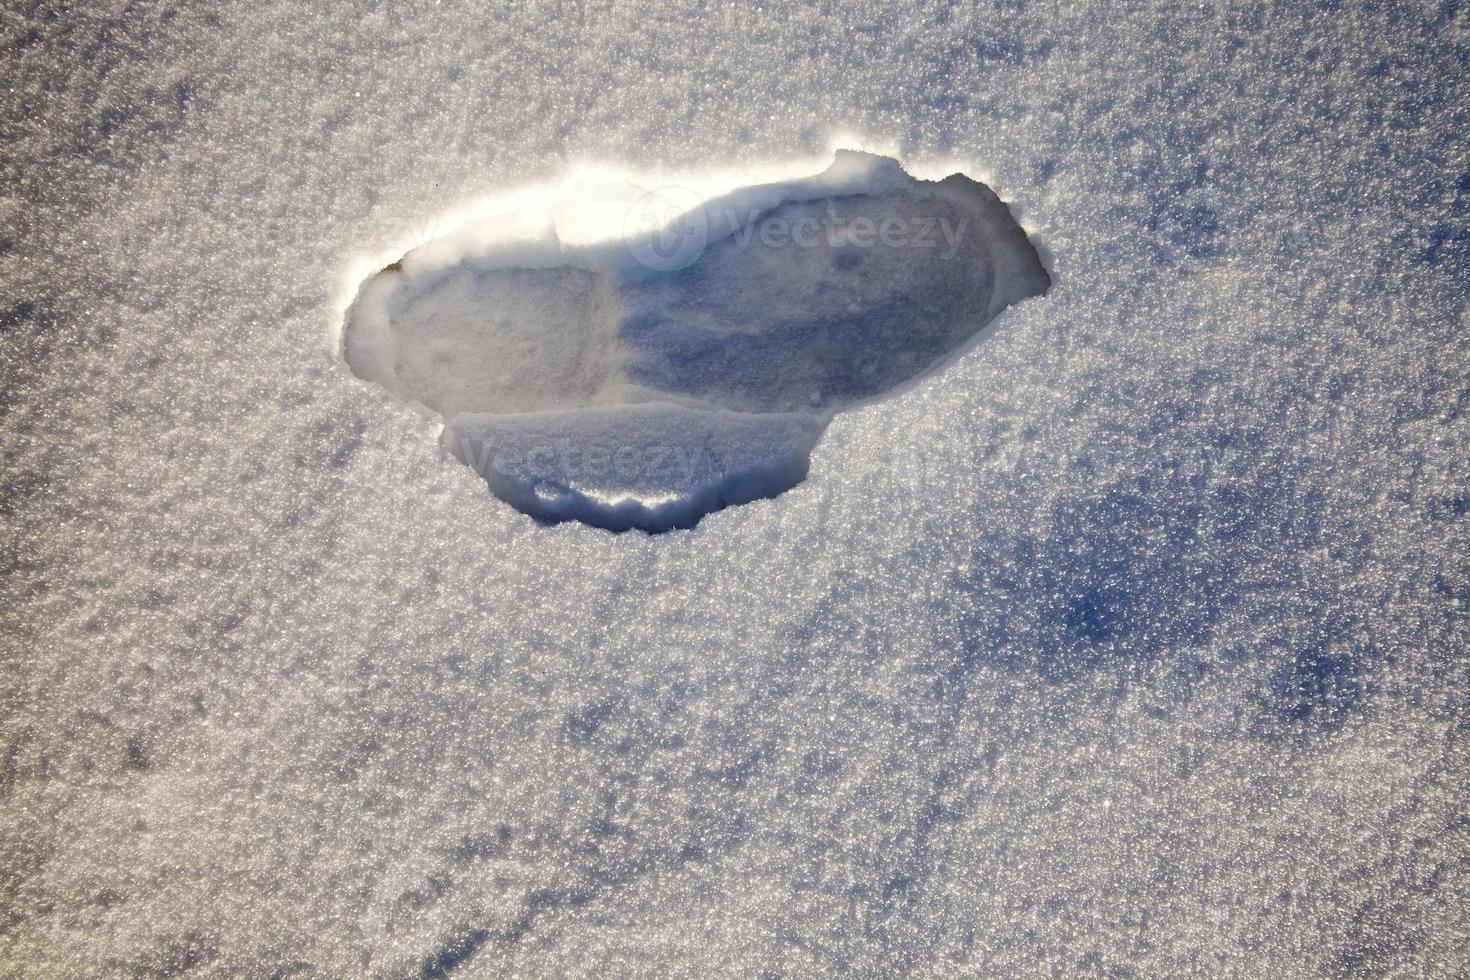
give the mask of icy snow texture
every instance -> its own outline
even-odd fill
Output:
[[[364,282],[344,319],[343,354],[355,373],[444,416],[446,442],[503,500],[542,520],[575,519],[612,530],[689,528],[713,509],[775,496],[804,477],[815,441],[834,413],[890,391],[951,356],[1010,304],[1043,293],[1050,283],[1034,248],[990,189],[956,173],[940,182],[917,182],[889,158],[843,150],[820,175],[743,187],[655,215],[638,202],[671,202],[679,188],[649,191],[627,181],[579,181],[567,195],[545,206],[487,215],[411,251]],[[613,233],[580,242],[567,236],[609,223]]]
[[[1470,25],[1461,5],[1079,3],[719,5],[252,4],[155,6],[12,4],[5,17],[0,280],[1,559],[0,956],[16,975],[420,975],[834,974],[1456,976],[1466,964],[1470,446],[1466,284],[1470,271]],[[835,144],[891,151],[922,177],[960,171],[987,181],[1050,252],[1056,285],[939,376],[833,421],[802,484],[779,498],[711,514],[693,532],[651,537],[534,526],[433,445],[437,426],[341,369],[330,335],[361,278],[435,231],[415,224],[473,197],[598,161],[672,173],[802,158],[817,169]]]

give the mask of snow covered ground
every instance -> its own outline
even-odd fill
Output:
[[[12,2],[0,16],[4,134],[0,170],[0,959],[14,975],[893,975],[1456,975],[1470,970],[1470,289],[1470,12],[1461,3],[852,3],[558,2],[500,7],[444,2],[171,4]],[[889,153],[925,177],[961,171],[994,187],[1042,250],[1055,281],[940,374],[831,422],[797,487],[662,536],[540,524],[507,506],[436,443],[440,425],[348,371],[336,344],[343,313],[362,280],[475,202],[594,166],[654,174],[820,169],[839,145]]]

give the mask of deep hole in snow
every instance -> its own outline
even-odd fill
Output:
[[[1046,292],[1050,282],[1035,250],[1004,204],[986,186],[960,174],[935,182],[912,179],[893,159],[842,150],[828,169],[815,177],[743,188],[707,200],[610,181],[582,189],[543,214],[500,215],[421,246],[366,280],[346,315],[343,354],[354,373],[443,415],[445,446],[479,473],[498,497],[541,521],[575,520],[610,530],[687,528],[715,509],[777,495],[805,478],[810,453],[834,413],[878,397],[942,364],[1009,305]],[[595,236],[612,221],[618,234]]]

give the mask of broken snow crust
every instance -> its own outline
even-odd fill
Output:
[[[804,477],[813,440],[789,440],[791,416],[804,420],[796,429],[819,433],[834,413],[883,395],[943,363],[1012,303],[1045,292],[1050,282],[1033,246],[994,192],[959,173],[939,182],[916,181],[891,158],[841,150],[827,170],[813,177],[741,188],[701,201],[646,228],[625,220],[629,234],[591,243],[564,241],[557,231],[593,223],[581,216],[635,211],[639,188],[626,183],[580,186],[550,208],[491,216],[417,248],[366,281],[346,316],[342,351],[355,373],[445,418],[450,446],[472,427],[480,439],[509,438],[523,461],[513,469],[476,467],[495,494],[530,515],[549,520],[574,519],[605,528],[657,530],[688,526],[710,510],[780,493]],[[700,440],[714,431],[739,432],[740,452],[723,472],[717,460],[695,484],[644,473],[636,485],[618,485],[609,475],[560,469],[585,437],[607,452],[619,438],[633,455],[660,439],[681,456],[697,457]],[[732,421],[729,412],[780,417],[775,425]],[[632,412],[612,420],[618,406],[663,404],[660,413]],[[539,454],[521,444],[532,431],[549,441]],[[550,413],[531,426],[513,420],[527,412]],[[539,471],[529,461],[555,460]]]

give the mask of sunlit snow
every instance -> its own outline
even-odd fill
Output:
[[[26,977],[1457,977],[1470,973],[1470,14],[1461,2],[13,2],[0,18],[0,974]],[[886,346],[875,386],[821,387],[762,360],[763,344],[715,374],[668,356],[665,326],[550,363],[535,353],[594,292],[570,288],[561,249],[649,234],[695,200],[822,173],[842,147],[896,159],[909,175],[964,174],[994,190],[1053,279],[898,386]],[[343,358],[345,322],[363,284],[409,252],[447,242],[446,270],[484,217],[550,213],[553,291],[505,290],[505,309],[545,316],[526,334],[532,374],[492,377],[456,342],[461,377],[415,346],[407,374],[363,380]],[[526,517],[440,443],[453,399],[514,398],[494,444],[540,445],[541,413],[574,412],[603,476],[587,500],[687,506],[717,457],[654,447],[626,413],[694,409],[771,425],[749,442],[694,411],[676,419],[694,438],[729,439],[750,487],[795,483],[778,496],[706,513],[693,529],[612,533]],[[616,453],[692,476],[680,490],[617,484]],[[505,455],[509,475],[558,507],[544,459]]]

